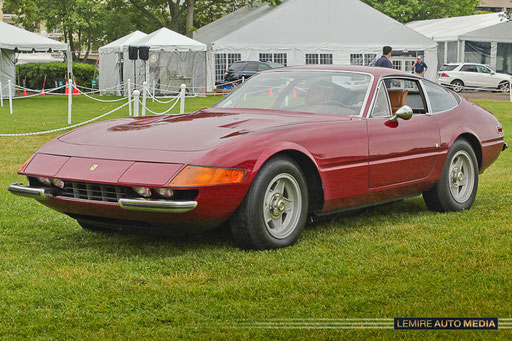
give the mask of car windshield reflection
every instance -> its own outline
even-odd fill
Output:
[[[276,71],[272,72],[266,72],[255,76],[244,83],[231,94],[213,106],[219,108],[245,108],[290,111],[310,113],[345,115],[360,115],[371,83],[371,76],[366,74],[347,72],[308,71]]]

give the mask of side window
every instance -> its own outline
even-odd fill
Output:
[[[420,85],[419,80],[415,79],[399,78],[389,78],[385,80],[386,89],[387,89],[391,107],[393,113],[405,105],[410,106],[414,114],[427,114],[427,109],[426,100]]]
[[[270,66],[269,66],[265,64],[260,64],[259,67],[259,71],[262,71],[270,69]]]
[[[371,117],[376,118],[384,118],[391,117],[391,112],[388,100],[387,91],[383,83],[382,82],[377,91],[376,99],[375,100],[371,115]]]
[[[428,81],[424,81],[423,83],[427,92],[432,109],[432,113],[436,113],[445,111],[450,110],[454,108],[458,105],[458,102],[452,93],[451,93],[442,87]]]
[[[463,66],[460,71],[463,72],[477,72],[477,69],[475,65],[467,65],[467,64]]]
[[[477,66],[477,70],[479,73],[483,73],[490,74],[491,72],[491,70],[486,67],[482,66]]]
[[[259,70],[259,64],[257,63],[248,63],[244,69],[244,71],[253,72],[258,72]]]

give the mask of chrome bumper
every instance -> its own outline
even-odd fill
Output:
[[[121,208],[126,210],[150,212],[179,213],[185,213],[194,210],[198,204],[196,201],[172,201],[158,200],[136,199],[119,199],[118,203]],[[17,183],[9,185],[8,190],[13,194],[38,200],[45,200],[53,196],[50,189],[28,187],[20,183]],[[94,201],[86,201],[88,202],[95,203]],[[99,204],[103,202],[95,202]]]
[[[185,213],[194,210],[197,206],[197,201],[182,201],[184,202],[176,201],[156,201],[140,199],[121,199],[117,202],[119,202],[120,207],[126,210],[153,212],[181,213]]]
[[[42,188],[36,188],[24,186],[23,184],[19,183],[15,183],[10,185],[9,184],[8,190],[12,193],[16,195],[27,197],[39,200],[43,200],[47,199],[50,195],[46,191],[46,189]]]

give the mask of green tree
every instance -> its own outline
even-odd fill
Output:
[[[455,1],[451,0],[362,0],[366,3],[387,15],[402,23],[406,23],[411,21],[459,16],[470,15],[474,14],[474,9],[480,4],[481,0],[459,0]]]

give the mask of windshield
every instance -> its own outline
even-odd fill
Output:
[[[274,71],[262,73],[253,77],[244,83],[231,94],[213,106],[219,108],[246,108],[280,110],[323,114],[360,115],[371,81],[371,75],[347,72],[310,71]]]

